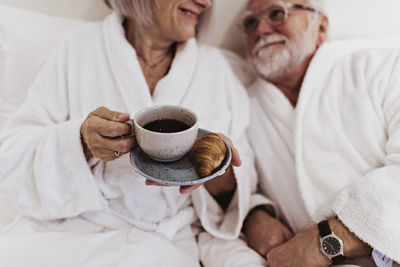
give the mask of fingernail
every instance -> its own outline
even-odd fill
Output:
[[[118,118],[119,119],[124,119],[125,118],[127,114],[125,113],[123,113],[119,115]]]

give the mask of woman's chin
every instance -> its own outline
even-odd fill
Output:
[[[194,37],[195,37],[195,35],[196,31],[194,29],[190,31],[185,31],[180,33],[176,41],[179,42],[185,42]]]

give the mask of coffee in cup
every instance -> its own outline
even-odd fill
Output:
[[[143,152],[156,161],[169,162],[178,160],[191,150],[197,138],[198,128],[198,117],[194,112],[184,107],[171,105],[160,105],[146,108],[136,113],[132,122],[134,133],[137,143]]]

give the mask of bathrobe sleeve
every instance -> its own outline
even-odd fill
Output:
[[[45,66],[31,87],[26,100],[5,124],[0,139],[0,160],[1,164],[0,193],[6,195],[15,201],[23,214],[38,219],[45,220],[72,217],[87,211],[92,211],[100,209],[100,202],[99,193],[89,166],[85,158],[80,139],[80,128],[84,118],[70,119],[68,84],[68,42],[66,39],[52,58]]]
[[[238,150],[242,161],[242,167],[234,167],[234,172],[237,183],[237,187],[230,204],[225,212],[221,208],[204,187],[194,191],[192,194],[193,203],[197,213],[205,230],[215,237],[225,239],[234,239],[238,237],[241,231],[242,224],[249,211],[255,206],[271,204],[272,202],[260,194],[256,194],[257,182],[257,175],[254,163],[254,155],[249,143],[246,131],[249,120],[249,101],[246,91],[230,69],[228,63],[224,60],[225,69],[221,70],[219,75],[225,72],[225,81],[231,116],[230,127],[229,131],[224,134],[230,138],[235,146]]]
[[[351,186],[347,188],[337,196],[333,209],[343,223],[362,240],[388,257],[400,262],[400,228],[398,227],[400,219],[400,127],[400,60],[399,51],[393,53],[387,54],[386,57],[379,56],[374,58],[380,59],[380,62],[369,62],[375,66],[378,64],[380,71],[364,75],[368,78],[364,81],[366,85],[377,85],[380,90],[373,97],[381,97],[381,103],[383,118],[383,123],[386,133],[387,138],[385,146],[386,154],[381,166],[371,171]],[[365,71],[368,72],[367,66]]]

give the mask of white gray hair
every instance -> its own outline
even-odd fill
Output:
[[[143,25],[150,25],[152,22],[152,6],[153,0],[104,0],[105,3],[119,14],[125,17],[133,18],[139,23]]]
[[[326,15],[326,12],[325,11],[323,1],[325,0],[308,0],[308,5],[324,15]]]
[[[325,0],[308,0],[308,6],[313,8],[318,12],[306,12],[308,13],[308,17],[310,24],[310,26],[317,22],[320,15],[325,16],[327,16],[325,10],[323,2]]]

